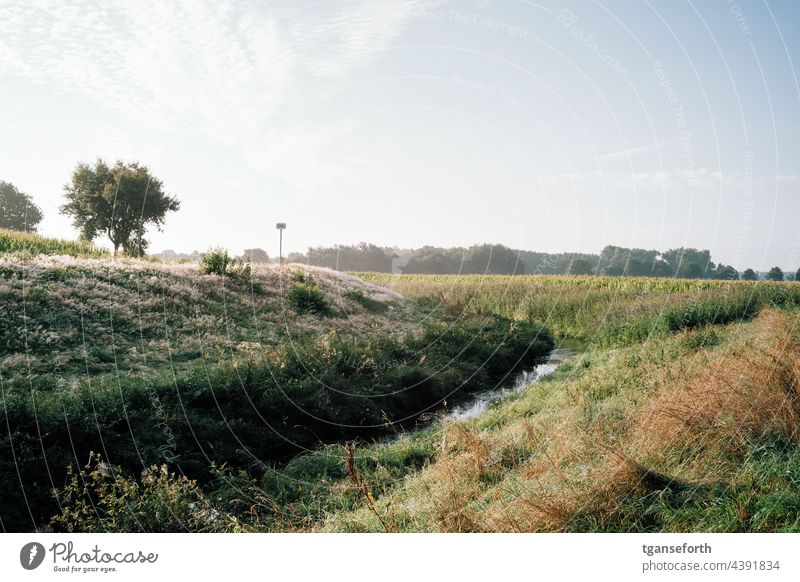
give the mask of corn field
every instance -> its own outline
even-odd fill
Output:
[[[752,317],[766,306],[793,308],[800,305],[800,283],[787,282],[700,280],[626,277],[571,276],[395,275],[376,273],[360,273],[360,277],[426,303],[433,309],[440,309],[449,313],[494,313],[505,317],[544,323],[557,338],[592,341],[605,345],[625,345],[644,340],[651,334],[657,335],[709,324],[731,323]]]
[[[35,234],[0,229],[0,254],[10,254],[26,256],[47,255],[67,255],[77,257],[101,257],[108,256],[108,251],[85,242],[75,241],[66,241],[52,238],[48,238]]]

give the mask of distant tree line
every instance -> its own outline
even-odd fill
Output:
[[[391,272],[394,253],[372,244],[361,243],[357,245],[335,245],[331,247],[310,247],[307,253],[290,253],[287,258],[291,262],[302,263],[319,266],[341,271],[356,271]]]
[[[547,253],[513,249],[497,244],[487,244],[447,248],[428,246],[417,249],[383,248],[362,242],[358,245],[337,245],[330,247],[311,247],[307,253],[290,253],[289,261],[347,271],[398,272],[408,274],[558,274],[651,277],[672,277],[692,279],[757,280],[760,276],[751,268],[740,273],[730,265],[714,262],[709,250],[683,247],[660,251],[607,245],[600,254],[580,253]],[[785,276],[780,268],[774,267],[763,278],[775,281],[800,280],[800,273]]]
[[[579,253],[546,253],[513,249],[497,243],[447,248],[427,246],[417,249],[384,248],[363,242],[358,244],[310,247],[306,253],[290,253],[287,260],[344,271],[400,272],[408,274],[556,274],[686,278],[690,279],[757,280],[760,276],[750,267],[741,273],[729,265],[713,262],[709,250],[682,247],[661,251],[607,245],[599,254]],[[162,182],[141,164],[117,162],[112,166],[99,159],[93,164],[79,163],[64,188],[66,201],[61,208],[61,213],[70,217],[82,240],[91,241],[102,235],[109,239],[116,253],[120,249],[130,256],[144,256],[149,244],[144,234],[150,225],[160,229],[168,213],[180,209],[180,201],[164,192]],[[0,228],[34,233],[44,214],[30,196],[17,189],[13,184],[0,180]],[[251,263],[269,263],[271,258],[262,248],[249,248],[239,257],[230,258]],[[794,274],[785,274],[777,265],[763,276],[768,281],[800,280],[800,269]],[[199,261],[203,253],[181,254],[168,250],[159,254],[166,261]]]

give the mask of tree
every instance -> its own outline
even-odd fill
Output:
[[[634,277],[645,276],[650,273],[648,266],[641,261],[633,258],[628,260],[624,270],[625,275]]]
[[[41,210],[33,201],[29,195],[21,192],[12,184],[4,181],[0,181],[0,228],[26,232],[35,232],[43,217]]]
[[[267,252],[260,248],[255,248],[251,249],[244,249],[244,258],[249,259],[253,263],[269,263],[269,256]]]
[[[672,277],[674,274],[674,269],[670,265],[670,264],[663,260],[657,260],[653,266],[652,275],[655,277]]]
[[[592,274],[592,265],[587,259],[581,258],[575,258],[570,265],[569,270],[569,274],[574,275],[587,275]]]
[[[687,263],[682,263],[678,271],[678,278],[698,279],[703,277],[704,273],[704,269],[698,264],[693,262]]]
[[[181,203],[175,198],[164,193],[162,182],[152,175],[147,168],[136,163],[126,164],[119,160],[112,168],[102,160],[98,159],[94,166],[83,163],[79,164],[73,173],[71,181],[65,188],[67,202],[61,208],[61,213],[72,217],[74,226],[80,230],[82,240],[92,241],[102,234],[107,235],[113,246],[115,257],[120,247],[129,255],[142,257],[149,243],[144,237],[147,226],[151,224],[161,229],[168,211],[178,211]]]
[[[526,273],[525,263],[519,258],[519,253],[501,245],[482,244],[470,247],[464,255],[464,267],[461,273],[484,274],[504,274],[509,275]]]
[[[800,281],[800,269],[798,269],[795,275],[795,281]]]
[[[710,270],[714,270],[714,265],[711,261],[709,250],[702,250],[680,247],[682,248],[671,249],[662,254],[662,258],[671,265],[679,277],[688,277],[684,274],[688,268],[692,262],[701,268],[701,273],[697,278],[704,276]],[[695,272],[693,266],[690,271]]]
[[[611,264],[606,266],[602,269],[601,274],[607,276],[622,276],[623,272],[623,268],[617,264]]]
[[[332,247],[309,247],[307,255],[295,254],[291,255],[296,262],[306,262],[311,265],[325,267],[341,271],[356,271],[391,272],[393,254],[375,245],[363,242],[356,245],[336,245]]]
[[[750,281],[754,281],[758,280],[758,276],[756,274],[753,269],[749,268],[742,273],[742,280]]]
[[[738,272],[731,266],[729,265],[718,264],[714,272],[714,278],[718,279],[729,280],[738,280],[739,276]]]
[[[770,281],[783,281],[784,277],[783,270],[776,266],[770,269],[765,278]]]

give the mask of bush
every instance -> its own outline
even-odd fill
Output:
[[[154,467],[144,470],[139,481],[124,476],[121,468],[106,465],[98,455],[92,455],[89,463],[76,473],[70,468],[66,486],[55,494],[63,510],[51,519],[51,527],[57,531],[98,533],[103,532],[177,532],[194,531],[217,532],[240,531],[244,529],[237,519],[213,508],[210,501],[194,481],[168,471],[166,466]]]
[[[288,299],[293,308],[300,314],[311,314],[319,316],[331,315],[332,311],[331,307],[324,295],[310,276],[305,276],[302,281],[295,283],[287,294]]]
[[[217,247],[211,249],[203,255],[200,261],[200,266],[203,272],[207,274],[215,274],[248,283],[250,282],[252,273],[250,261],[249,259],[234,258],[230,256],[227,250],[221,247]]]

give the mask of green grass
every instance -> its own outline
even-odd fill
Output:
[[[281,266],[255,269],[249,281],[201,272],[194,266],[171,266],[133,260],[57,259],[39,257],[28,260],[0,259],[0,373],[0,400],[12,431],[0,433],[0,488],[9,493],[0,513],[4,527],[18,529],[32,525],[25,499],[31,504],[36,524],[46,522],[55,510],[50,490],[62,486],[66,468],[81,466],[94,450],[129,475],[138,475],[144,466],[165,461],[207,488],[212,477],[212,462],[234,469],[263,473],[270,464],[285,464],[299,452],[357,436],[368,440],[387,433],[393,424],[412,426],[420,414],[463,399],[470,393],[503,382],[509,373],[539,361],[552,347],[552,339],[539,325],[486,315],[432,317],[412,301],[404,301],[382,289],[334,272],[313,269],[301,275]],[[326,307],[323,318],[317,309],[298,308],[291,292],[299,285],[307,286]]]
[[[118,498],[128,496],[147,514],[146,529],[172,531],[177,524],[165,518],[171,508],[194,531],[797,531],[800,525],[800,459],[794,386],[800,381],[800,340],[796,331],[800,284],[588,277],[362,276],[403,293],[408,301],[342,276],[254,272],[252,284],[144,263],[114,269],[107,265],[27,265],[24,277],[7,262],[0,292],[23,303],[3,302],[6,344],[3,402],[13,427],[16,462],[7,456],[1,475],[16,476],[11,462],[22,468],[22,477],[56,530],[111,531],[132,527]],[[456,422],[435,416],[444,398],[450,406],[475,391],[496,385],[515,370],[533,365],[552,344],[542,323],[561,340],[579,340],[583,351],[544,380],[495,403],[480,417]],[[66,511],[56,515],[46,489],[32,485],[47,481],[37,430],[44,430],[49,467],[79,466],[98,445],[97,422],[110,448],[108,461],[121,469],[112,480],[93,461],[65,485],[53,483],[66,501]],[[319,294],[327,308],[324,314],[291,297],[298,284]],[[85,351],[91,363],[91,375],[65,387],[56,379],[77,368]],[[165,432],[152,426],[156,407],[171,433],[178,462],[164,457]],[[22,502],[5,509],[4,523],[23,523],[26,518]],[[108,499],[100,516],[82,510],[89,495]],[[35,354],[32,392],[25,371],[25,344]],[[300,455],[283,448],[283,437],[315,450]],[[63,297],[81,297],[83,311],[63,309]],[[178,365],[171,369],[158,356],[168,344]],[[82,327],[92,339],[89,343],[65,333]],[[63,444],[71,441],[79,452],[78,460]],[[143,469],[140,460],[166,469]],[[425,409],[428,422],[414,426]],[[136,366],[145,353],[149,365]],[[9,480],[3,490],[19,489]]]
[[[30,257],[40,255],[66,255],[76,257],[105,257],[109,255],[108,251],[88,243],[77,241],[67,241],[59,239],[44,237],[36,234],[0,229],[0,255],[6,254],[24,257]]]
[[[800,283],[787,283],[650,278],[575,276],[391,275],[380,273],[361,273],[362,277],[376,284],[384,285],[408,297],[422,299],[429,306],[451,312],[478,313],[494,313],[506,317],[543,323],[558,339],[575,339],[607,346],[628,345],[642,341],[653,334],[663,337],[673,332],[706,324],[731,322],[751,317],[765,306],[794,307],[800,305]]]

